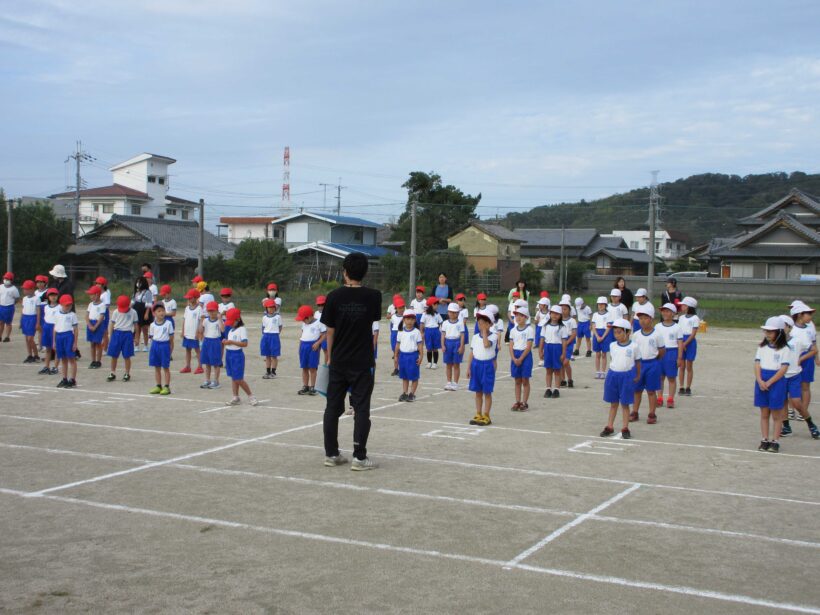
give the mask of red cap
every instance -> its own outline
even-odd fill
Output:
[[[222,288],[220,291],[220,296],[232,296],[233,292],[231,288]]]
[[[195,289],[189,289],[185,295],[184,296],[185,299],[192,299],[196,300],[199,299],[200,295],[199,291]]]
[[[87,289],[86,293],[90,295],[98,294],[102,294],[102,290],[99,286],[95,285]]]
[[[59,293],[59,291],[55,288],[50,288],[46,290],[46,296],[51,295],[58,295]]]
[[[487,299],[487,295],[484,293],[479,293],[476,298],[478,299],[476,300],[485,300]]]
[[[439,301],[440,300],[436,297],[432,296],[427,298],[426,303],[428,307],[436,305]]]
[[[127,313],[131,308],[131,303],[129,297],[125,295],[120,295],[117,299],[116,304],[117,302],[117,308],[119,312],[123,313]]]
[[[41,282],[48,283],[49,279],[48,276],[40,274],[35,276],[35,282]]]
[[[397,293],[393,295],[393,300],[394,300],[398,299],[402,297],[402,295],[398,293]]]
[[[22,287],[24,290],[33,289],[35,288],[35,283],[31,280],[26,280],[22,283]]]
[[[103,276],[99,276],[95,279],[95,283],[99,285],[107,285],[108,283],[107,279]]]
[[[513,290],[512,297],[520,297],[521,295],[519,291],[514,291]]]
[[[160,292],[161,295],[171,294],[172,290],[171,286],[166,284],[161,287]]]
[[[278,288],[277,284],[272,282],[267,285],[267,290],[277,290],[278,292]]]
[[[455,300],[466,300],[466,296],[464,293],[460,293],[455,296]]]
[[[241,312],[239,308],[231,308],[226,311],[225,316],[225,324],[232,327],[241,316]]]
[[[11,272],[7,272],[3,274],[3,279],[8,279],[13,281],[14,279],[14,274]]]
[[[143,274],[144,279],[145,278],[148,279],[152,279],[153,277],[153,275],[151,271],[148,271]]]
[[[318,295],[320,296],[317,296],[315,301],[316,305],[321,305],[319,306],[325,305],[326,301],[326,296],[322,295]]]
[[[272,307],[276,307],[276,303],[274,299],[273,299],[268,298],[263,300],[262,304],[264,308]]]
[[[417,291],[415,292],[422,292],[422,293],[426,292],[426,290],[424,286],[417,286],[415,290]]]
[[[207,312],[208,311],[218,311],[219,307],[217,302],[215,301],[211,301],[207,303],[205,307]]]
[[[393,299],[393,306],[396,308],[402,308],[406,307],[406,303],[402,297],[399,296]]]
[[[313,316],[314,312],[313,308],[308,305],[304,305],[299,308],[297,312],[296,321],[303,321]]]
[[[205,280],[200,275],[196,275],[193,279],[192,277],[191,283],[196,284]]]
[[[545,298],[549,298],[549,292],[545,290],[544,290],[540,292],[540,297]]]
[[[63,306],[68,306],[73,304],[73,299],[70,295],[66,294],[63,295],[59,297],[59,304]]]

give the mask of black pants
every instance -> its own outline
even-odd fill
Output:
[[[374,376],[371,369],[359,370],[353,370],[331,364],[329,375],[326,407],[323,422],[325,455],[331,457],[339,455],[338,436],[338,422],[345,410],[345,397],[350,388],[350,401],[355,411],[354,420],[354,458],[361,460],[367,457],[366,446],[371,425],[370,416],[371,397],[374,386]]]

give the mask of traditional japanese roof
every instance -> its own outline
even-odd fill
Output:
[[[595,257],[600,254],[604,254],[616,261],[625,262],[623,261],[638,263],[650,263],[650,258],[646,251],[623,248],[613,248],[603,247],[589,253],[588,257]],[[656,261],[661,261],[661,259],[656,257]]]
[[[149,200],[150,198],[148,194],[132,188],[118,184],[114,184],[109,186],[80,190],[80,197],[96,197],[101,198],[110,197],[126,197],[130,199],[136,199]],[[74,197],[76,193],[73,191],[50,195],[50,198],[54,199],[69,198]]]
[[[749,216],[739,220],[737,224],[744,225],[758,225],[762,224],[773,214],[779,210],[795,202],[803,205],[812,216],[820,216],[820,201],[818,198],[808,194],[796,188],[792,188],[787,195],[763,209]]]
[[[627,247],[623,238],[619,236],[603,236],[597,235],[585,249],[582,255],[586,257],[603,248],[614,249],[626,249]]]

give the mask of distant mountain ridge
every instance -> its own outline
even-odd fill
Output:
[[[820,174],[774,172],[774,173],[741,176],[710,173],[697,175],[660,184],[661,204],[661,223],[666,228],[688,234],[692,245],[706,242],[715,237],[733,235],[741,230],[736,221],[776,201],[786,195],[791,188],[797,188],[811,195],[820,195]],[[563,224],[570,228],[595,228],[604,234],[615,229],[631,229],[645,224],[648,219],[649,188],[645,187],[595,200],[540,206],[526,212],[509,213],[501,222],[505,227],[517,228],[559,227]]]

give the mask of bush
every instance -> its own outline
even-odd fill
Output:
[[[429,287],[436,284],[439,273],[443,272],[447,274],[449,284],[454,288],[460,288],[463,284],[467,267],[466,258],[459,250],[437,250],[421,255],[417,255],[416,266],[416,283]],[[405,290],[408,284],[410,260],[408,255],[389,255],[381,258],[380,263],[384,271],[383,290]]]
[[[521,267],[520,274],[520,278],[525,281],[528,289],[532,292],[540,290],[542,287],[543,277],[543,273],[531,263],[526,263]]]
[[[207,280],[220,280],[236,286],[263,287],[272,280],[276,280],[280,284],[289,279],[293,266],[292,260],[285,247],[277,242],[261,239],[246,239],[241,242],[237,248],[233,259],[227,261],[221,254],[206,259],[204,265]]]
[[[567,290],[581,290],[584,286],[584,275],[587,271],[594,270],[594,263],[588,263],[584,261],[572,260],[567,262],[566,269],[566,282]]]

